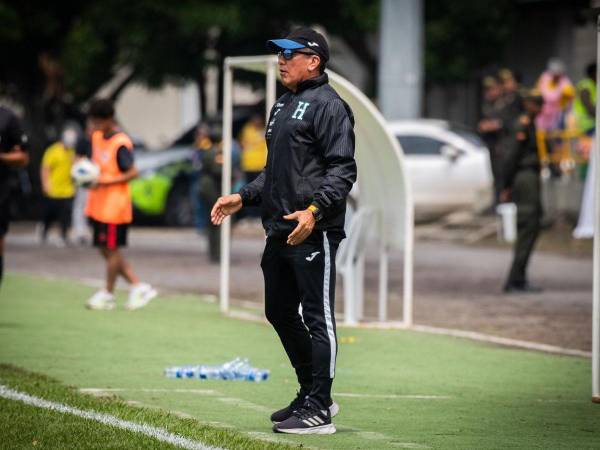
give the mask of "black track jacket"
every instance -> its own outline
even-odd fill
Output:
[[[268,236],[286,238],[296,226],[298,222],[285,220],[282,216],[305,209],[312,203],[323,212],[323,217],[315,226],[315,230],[332,231],[344,237],[344,224],[347,196],[358,175],[354,155],[355,140],[353,128],[354,118],[351,109],[328,83],[327,73],[301,82],[296,93],[288,92],[279,98],[271,110],[266,132],[268,154],[266,167],[258,177],[239,191],[244,206],[261,205],[263,225]]]

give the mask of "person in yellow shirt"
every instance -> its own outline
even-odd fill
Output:
[[[262,114],[254,114],[242,129],[239,136],[242,149],[241,160],[241,167],[244,174],[245,182],[250,183],[262,172],[265,167],[267,158],[267,147],[264,132],[264,120]],[[244,212],[244,216],[249,217],[260,217],[260,212],[259,208],[247,208]]]
[[[45,196],[45,205],[41,229],[41,241],[45,244],[50,229],[53,223],[58,222],[60,226],[60,230],[63,244],[68,245],[69,241],[68,236],[71,220],[73,200],[76,190],[70,175],[72,165],[75,159],[75,146],[78,134],[74,128],[66,128],[63,132],[60,140],[46,149],[42,161],[40,174],[43,192]]]
[[[267,155],[267,150],[266,141],[264,135],[264,123],[263,116],[255,113],[242,129],[240,136],[240,142],[242,149],[241,167],[245,175],[247,184],[252,181],[261,173],[265,166]]]

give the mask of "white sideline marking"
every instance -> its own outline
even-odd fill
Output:
[[[395,437],[390,436],[379,432],[363,431],[356,429],[351,429],[357,436],[367,440],[385,440],[389,441],[389,444],[395,446],[402,448],[413,449],[430,449],[431,447],[417,443],[405,442],[394,441]]]
[[[126,403],[131,406],[149,408],[147,409],[152,409],[164,411],[164,409],[158,406],[154,405],[147,404],[136,400],[127,400]],[[195,417],[187,413],[181,411],[173,410],[168,410],[169,413],[183,419],[195,419]]]
[[[398,329],[457,337],[504,346],[561,355],[591,358],[592,352],[545,344],[503,337],[476,332],[454,329],[441,328],[423,325],[414,325],[407,327],[403,322],[391,321],[379,323],[377,322],[371,322],[361,323],[357,325],[344,325],[341,320],[338,324],[338,328],[358,328],[381,329]],[[232,310],[225,315],[231,318],[244,320],[254,322],[267,323],[266,319],[258,315],[247,312]],[[344,314],[338,314],[338,319],[342,318]]]
[[[250,436],[263,441],[280,444],[298,445],[298,443],[292,440],[284,438],[277,434],[272,433],[260,432],[255,431],[246,433]],[[318,450],[322,450],[318,447],[302,445],[302,449]]]
[[[218,396],[223,395],[216,391],[209,389],[163,389],[135,388],[131,389],[125,388],[80,388],[79,391],[83,393],[95,395],[114,392],[138,391],[141,392],[160,393],[164,392],[169,393],[189,393],[203,395]],[[342,393],[335,392],[334,396],[353,398],[395,399],[406,399],[429,400],[451,399],[453,397],[447,396],[412,394],[400,395],[402,394],[376,394]],[[255,404],[239,398],[229,397],[217,397],[219,401],[232,404],[238,403],[239,406],[258,411],[265,412],[270,411],[270,409],[261,405]]]
[[[225,403],[234,404],[238,404],[238,406],[263,412],[268,412],[270,409],[261,405],[255,404],[239,398],[221,396],[222,394],[214,390],[208,389],[160,389],[138,388],[129,389],[127,388],[80,388],[79,391],[83,393],[95,395],[101,395],[107,393],[132,391],[156,393],[189,393],[202,395],[219,396],[217,400]],[[453,398],[449,396],[412,394],[365,394],[341,392],[342,393],[335,392],[334,396],[338,397],[357,398],[390,399],[404,399],[427,400],[441,400]]]
[[[391,441],[390,444],[401,448],[412,449],[430,449],[431,447],[425,445],[413,443],[403,442],[397,442]]]
[[[361,398],[389,399],[408,399],[429,400],[448,399],[453,398],[448,396],[426,395],[416,395],[410,394],[406,395],[388,394],[369,394],[347,393],[342,393],[334,392],[332,396],[338,397]]]
[[[103,424],[112,426],[146,435],[160,441],[168,443],[185,449],[194,450],[223,450],[217,447],[208,446],[198,441],[192,440],[176,434],[170,433],[163,429],[145,424],[140,424],[120,419],[112,415],[91,411],[83,410],[59,403],[53,402],[11,389],[3,385],[0,385],[0,397],[24,403],[29,405],[62,413],[74,415],[82,418],[99,422]]]
[[[463,338],[510,347],[563,355],[591,358],[591,352],[551,345],[503,337],[476,332],[462,330],[441,328],[423,325],[413,325],[408,327],[402,322],[387,322],[379,323],[374,322],[370,323],[363,323],[358,325],[359,328],[386,329],[400,329]]]
[[[118,388],[82,388],[78,390],[83,393],[94,395],[101,395],[114,392],[134,392],[132,391],[143,392],[160,393],[164,392],[169,393],[187,393],[203,395],[216,396],[217,401],[260,412],[270,412],[271,410],[264,406],[250,402],[240,398],[222,396],[219,392],[209,389],[148,389],[140,388],[136,389]]]
[[[591,352],[539,343],[508,338],[469,331],[447,329],[420,325],[413,325],[412,330],[436,334],[440,334],[471,339],[474,340],[502,345],[506,346],[538,351],[549,353],[591,358]]]
[[[204,395],[215,395],[217,401],[260,412],[271,412],[270,408],[235,397],[226,397],[217,391],[209,389],[171,389],[131,388],[80,388],[80,392],[96,395],[113,392],[135,391],[140,392],[165,392],[194,393]],[[371,394],[341,393],[335,392],[334,397],[390,399],[406,399],[429,400],[448,399],[453,398],[448,396],[424,395]],[[380,433],[353,428],[349,428],[350,431],[355,432],[357,436],[369,440],[389,440],[390,444],[401,448],[416,449],[426,449],[430,447],[415,443],[394,441],[395,437]],[[252,431],[245,434],[268,442],[296,444],[296,442],[270,433]],[[163,409],[156,406],[133,400],[127,402],[128,404],[150,408]],[[171,410],[168,412],[184,418],[191,417],[198,421],[199,419],[186,413]],[[217,427],[234,428],[234,426],[218,422],[205,422]],[[320,447],[308,446],[302,447],[311,450],[320,450]],[[343,427],[339,422],[338,426]]]
[[[217,391],[210,389],[162,389],[158,388],[154,389],[146,388],[135,388],[131,389],[125,388],[80,388],[79,391],[83,393],[90,394],[98,394],[114,392],[137,391],[141,392],[154,393],[166,392],[167,393],[189,393],[201,395],[220,395]]]
[[[253,403],[239,398],[227,397],[217,397],[216,400],[228,404],[244,408],[253,410],[259,412],[271,412],[271,409],[264,406]]]

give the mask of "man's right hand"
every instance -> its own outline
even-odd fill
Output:
[[[211,222],[215,225],[221,225],[226,217],[235,213],[242,208],[242,199],[240,194],[235,194],[227,195],[219,198],[215,203],[212,209],[211,214]]]

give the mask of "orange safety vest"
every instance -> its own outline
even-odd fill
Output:
[[[110,224],[121,224],[132,223],[132,208],[131,197],[128,182],[100,186],[89,190],[85,214],[97,221]],[[123,146],[133,152],[133,145],[130,139],[126,134],[119,132],[106,139],[101,131],[97,131],[92,134],[92,161],[99,166],[101,179],[108,180],[121,175],[117,160],[118,149]]]

